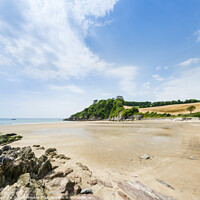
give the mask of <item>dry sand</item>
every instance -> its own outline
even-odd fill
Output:
[[[199,187],[200,179],[200,122],[185,122],[163,121],[140,121],[138,122],[72,122],[41,124],[19,125],[0,126],[0,132],[7,133],[14,132],[23,136],[23,139],[12,144],[12,146],[31,146],[37,143],[46,148],[51,147],[56,147],[59,153],[64,153],[66,156],[71,157],[73,162],[80,162],[87,165],[93,173],[95,177],[114,183],[119,180],[130,180],[134,182],[138,180],[149,187],[157,191],[180,200],[200,200],[200,191]],[[103,199],[120,199],[113,190],[117,189],[117,186],[112,189],[105,189],[104,192],[97,187],[95,193]],[[141,160],[140,156],[145,153],[151,156],[151,160]],[[157,181],[157,179],[163,180],[176,189],[169,188]],[[194,160],[189,159],[189,156],[194,156]],[[36,151],[37,155],[41,151]]]

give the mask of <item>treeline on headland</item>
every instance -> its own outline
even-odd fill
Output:
[[[118,96],[115,98],[104,100],[94,100],[92,105],[91,105],[87,108],[86,108],[82,111],[72,115],[69,118],[63,119],[67,121],[86,120],[105,120],[103,119],[110,120],[124,120],[131,119],[129,120],[144,118],[157,118],[176,117],[172,115],[167,113],[160,114],[155,112],[152,112],[140,113],[138,108],[141,107],[139,108],[158,106],[177,104],[182,104],[200,102],[199,100],[192,99],[183,101],[177,100],[179,101],[170,101],[156,102],[152,103],[147,101],[148,102],[135,102],[125,101],[123,97],[122,96]],[[189,117],[200,117],[200,113],[194,113],[193,114],[181,115],[181,114],[178,116]],[[125,109],[124,106],[131,106],[133,107],[129,109]]]
[[[124,102],[125,102],[123,98],[116,98],[118,99],[114,99],[100,100],[99,101],[95,100],[92,105],[91,105],[87,108],[86,108],[82,111],[75,114],[70,117],[69,120],[94,120],[109,119],[117,117],[121,117],[126,115],[126,111],[123,106],[124,106]],[[134,112],[138,112],[138,108],[132,108],[134,109],[130,109],[132,115]]]
[[[179,100],[165,101],[151,102],[147,101],[143,102],[127,101],[124,102],[124,105],[129,106],[139,106],[141,108],[154,107],[159,106],[172,105],[176,104],[180,104],[195,103],[200,102],[200,100],[193,99],[189,99],[184,101]]]

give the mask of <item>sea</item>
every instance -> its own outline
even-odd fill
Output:
[[[58,122],[62,122],[64,120],[61,118],[12,118],[14,119],[8,118],[0,118],[0,125],[8,125],[23,124],[31,124],[46,123]]]

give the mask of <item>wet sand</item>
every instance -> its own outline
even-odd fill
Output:
[[[12,146],[30,146],[38,144],[46,148],[51,147],[57,148],[58,152],[62,153],[76,161],[87,165],[96,177],[101,177],[101,179],[113,181],[123,180],[140,181],[156,191],[181,200],[187,200],[189,199],[200,200],[200,192],[199,188],[200,178],[200,122],[188,122],[158,121],[152,120],[150,121],[128,122],[71,122],[40,124],[18,125],[0,126],[0,132],[7,133],[14,132],[23,136],[23,139],[12,144]],[[97,190],[96,193],[104,199],[118,199],[113,197],[111,193],[107,192],[106,196]],[[172,186],[174,190],[158,182],[157,179],[165,181]],[[148,160],[141,160],[139,157],[145,153],[152,158]],[[189,159],[190,156],[194,156],[194,160]],[[36,151],[37,155],[41,151]]]

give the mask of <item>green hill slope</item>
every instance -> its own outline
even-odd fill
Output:
[[[133,108],[129,110],[125,110],[123,106],[125,101],[123,99],[119,98],[115,99],[113,99],[101,100],[91,105],[87,108],[86,108],[82,111],[70,116],[70,118],[64,120],[73,120],[71,121],[78,120],[99,120],[108,119],[121,118],[125,119],[128,117],[132,116],[133,114],[138,112],[138,110],[137,108]]]

